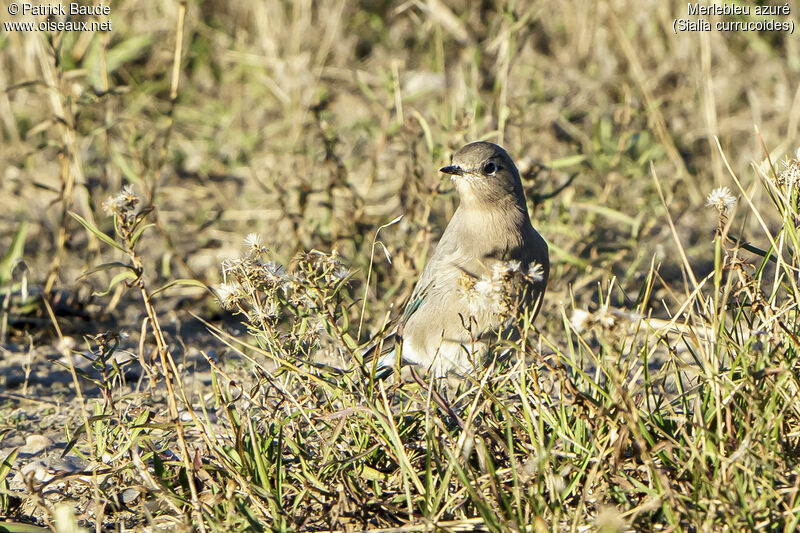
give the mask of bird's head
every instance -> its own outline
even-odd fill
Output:
[[[453,155],[452,164],[440,169],[443,173],[449,174],[457,189],[463,204],[489,207],[495,204],[511,202],[525,206],[524,195],[518,170],[511,158],[503,148],[495,144],[487,142],[474,142],[464,146]]]

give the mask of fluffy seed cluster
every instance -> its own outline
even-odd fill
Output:
[[[272,260],[264,260],[269,253],[268,248],[262,244],[259,234],[251,233],[244,239],[245,253],[238,257],[224,259],[221,264],[221,271],[224,282],[217,288],[218,299],[222,307],[227,310],[242,310],[242,304],[251,299],[259,293],[265,293],[269,296],[281,294],[296,304],[316,306],[314,299],[310,297],[310,293],[321,284],[334,286],[344,282],[349,278],[350,272],[341,264],[336,253],[328,254],[315,250],[297,257],[293,271],[289,273],[284,265]]]
[[[574,309],[570,321],[571,326],[579,333],[584,333],[596,327],[605,332],[613,330],[618,325],[618,317],[615,310],[609,309],[609,306],[601,306],[597,311],[591,312],[581,309]]]
[[[340,300],[339,291],[349,281],[350,273],[341,263],[336,253],[327,254],[316,250],[298,255],[293,262],[290,270],[280,263],[269,259],[269,251],[258,234],[252,233],[244,239],[244,253],[240,256],[223,260],[221,266],[223,281],[216,289],[217,300],[222,308],[244,316],[244,323],[255,337],[268,345],[290,352],[301,345],[307,346],[313,344],[326,329],[326,321],[330,320]]]
[[[138,213],[138,208],[140,200],[135,194],[131,185],[125,185],[117,195],[108,197],[102,204],[102,209],[107,215],[116,217],[119,221],[122,228],[133,225]]]
[[[727,215],[732,211],[736,203],[736,199],[732,194],[729,188],[727,186],[714,189],[706,198],[706,207],[716,208],[720,215]]]
[[[532,262],[525,271],[520,262],[516,260],[506,262],[498,262],[493,265],[490,272],[484,274],[479,278],[475,278],[464,273],[459,280],[460,297],[468,304],[470,312],[474,315],[482,313],[488,313],[494,315],[506,315],[512,313],[519,306],[522,295],[521,288],[543,280],[544,272],[542,265]]]
[[[787,157],[783,162],[783,170],[777,173],[777,184],[780,186],[789,187],[790,188],[800,183],[800,147],[794,157],[794,158]]]

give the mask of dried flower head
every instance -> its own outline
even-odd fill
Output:
[[[262,245],[262,241],[261,236],[257,233],[249,233],[244,240],[246,250],[246,254],[252,256],[264,254],[268,251],[266,247]]]
[[[736,203],[736,199],[732,194],[729,188],[726,186],[714,189],[707,197],[706,202],[706,207],[712,207],[718,210],[721,215],[727,215],[732,210]]]
[[[470,313],[474,315],[494,305],[493,289],[491,277],[485,275],[480,278],[473,277],[465,272],[462,272],[457,281],[459,295],[462,301],[466,303]]]
[[[591,327],[592,321],[592,314],[586,310],[580,309],[574,309],[570,318],[570,324],[575,331],[582,333],[586,331]]]
[[[529,265],[527,276],[531,281],[535,282],[539,282],[543,281],[544,277],[544,270],[542,265],[538,263],[534,262]]]
[[[484,310],[492,313],[496,313],[500,312],[504,293],[504,279],[497,277],[484,275],[476,281],[473,289],[478,297],[474,302],[478,308],[470,311]]]
[[[607,505],[600,505],[598,508],[595,521],[595,526],[597,531],[625,531],[627,524],[623,514],[618,509],[613,506]]]
[[[533,263],[528,265],[527,271],[523,270],[522,263],[517,260],[511,260],[507,262],[497,262],[492,265],[489,272],[478,277],[462,274],[458,281],[460,297],[467,305],[471,314],[486,313],[503,315],[514,311],[521,303],[520,298],[527,292],[520,289],[529,283],[541,282],[544,278],[544,270],[541,264]]]
[[[120,205],[116,196],[110,196],[102,203],[102,209],[105,214],[111,216],[118,214],[121,210],[121,205]]]
[[[595,320],[600,327],[605,330],[610,330],[614,328],[617,324],[617,320],[615,316],[612,311],[611,312],[607,306],[602,306],[594,315]]]
[[[251,322],[257,323],[262,319],[272,320],[278,318],[280,314],[280,310],[277,303],[272,299],[266,299],[257,306],[253,306],[251,313],[248,316]],[[258,316],[258,319],[254,318]]]
[[[350,275],[350,271],[342,266],[335,266],[331,271],[329,275],[329,281],[336,282],[340,282],[346,279]]]
[[[798,149],[796,156],[792,158],[787,157],[783,162],[784,169],[777,174],[777,185],[791,187],[800,182],[800,149]]]
[[[121,191],[115,196],[108,197],[102,204],[102,208],[105,213],[112,216],[126,217],[135,214],[139,199],[134,193],[131,185],[125,185]]]
[[[120,196],[125,203],[134,205],[138,204],[139,200],[135,194],[131,185],[127,183],[123,188],[120,194]]]
[[[508,263],[502,262],[496,262],[492,267],[492,279],[497,280],[504,278],[509,275],[511,271],[510,267]]]
[[[342,303],[343,294],[340,290],[351,274],[340,262],[335,252],[329,254],[315,250],[297,255],[288,268],[279,262],[268,260],[269,252],[258,234],[251,233],[244,240],[244,253],[239,256],[224,259],[221,263],[223,282],[216,292],[221,307],[242,317],[243,323],[261,346],[267,346],[288,355],[306,354],[321,342],[329,328],[335,328],[328,310],[338,308]]]
[[[275,261],[270,261],[260,266],[267,281],[271,283],[277,283],[282,281],[286,276],[286,270],[283,265]]]
[[[217,294],[220,305],[223,309],[232,310],[236,308],[238,302],[241,298],[240,289],[238,285],[227,283],[222,283],[217,289]]]

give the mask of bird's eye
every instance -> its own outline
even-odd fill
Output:
[[[488,161],[483,167],[483,173],[487,175],[492,175],[496,172],[497,168],[494,162]]]

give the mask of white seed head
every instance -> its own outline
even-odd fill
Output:
[[[241,269],[244,262],[244,259],[240,257],[231,257],[224,259],[221,263],[221,269],[224,280],[225,278],[226,280],[228,275],[236,271]]]
[[[217,293],[220,305],[223,309],[230,310],[234,309],[240,297],[239,287],[237,285],[226,283],[222,283],[217,289]]]
[[[507,276],[511,270],[508,264],[509,263],[499,262],[492,265],[492,279],[497,280],[501,280]]]
[[[779,185],[792,186],[800,182],[800,153],[797,158],[784,160],[783,163],[784,169],[778,173],[778,177],[777,181]]]
[[[109,197],[103,202],[102,207],[103,211],[109,215],[124,216],[135,213],[136,207],[139,203],[139,199],[135,194],[131,185],[129,184],[124,186],[120,192],[115,196]]]
[[[729,188],[727,186],[714,189],[706,198],[706,207],[712,207],[718,210],[720,214],[727,214],[732,210],[736,203],[736,199],[732,194]]]
[[[625,518],[621,512],[613,506],[609,505],[600,505],[597,510],[595,521],[595,526],[597,531],[623,531],[627,529],[627,523]]]
[[[330,275],[332,280],[336,282],[339,282],[347,278],[350,274],[349,270],[341,266],[337,266],[331,271]]]
[[[268,281],[279,281],[286,276],[286,271],[285,267],[281,264],[277,262],[273,261],[269,261],[263,265],[262,269]]]
[[[539,282],[543,281],[544,277],[544,270],[542,265],[538,263],[534,262],[529,265],[527,276],[534,282]]]
[[[250,233],[244,238],[244,243],[247,248],[259,248],[261,245],[261,236],[257,233]]]
[[[121,205],[117,197],[110,196],[102,203],[102,209],[107,215],[112,216],[120,213],[121,209]]]
[[[616,325],[617,321],[614,315],[607,307],[603,306],[595,313],[595,319],[597,324],[602,328],[606,330],[612,330]]]
[[[485,275],[475,282],[473,289],[476,296],[470,303],[471,310],[474,314],[480,311],[494,313],[500,313],[503,300],[503,295],[504,283],[502,279],[497,279]]]
[[[574,309],[572,315],[570,319],[570,323],[574,330],[579,333],[583,333],[587,331],[590,327],[591,315],[588,311],[581,309]]]
[[[277,303],[271,299],[267,299],[261,303],[261,311],[262,315],[268,318],[273,318],[277,317],[279,313],[279,309]]]
[[[259,255],[268,253],[267,247],[263,246],[261,236],[257,233],[250,233],[244,238],[245,253],[248,257],[252,258]]]

